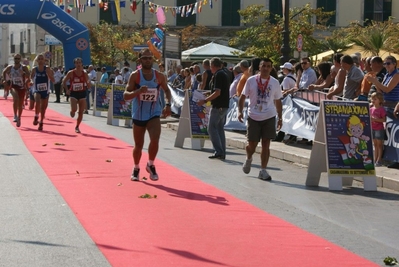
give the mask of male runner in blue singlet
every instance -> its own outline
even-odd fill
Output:
[[[154,181],[158,180],[158,176],[154,165],[154,161],[158,151],[160,134],[161,133],[160,116],[166,117],[171,115],[171,93],[167,85],[165,75],[152,68],[153,66],[153,54],[149,49],[145,49],[141,52],[140,61],[142,68],[133,72],[130,76],[124,94],[124,100],[132,100],[132,111],[134,146],[133,153],[134,165],[133,172],[131,176],[131,181],[139,181],[139,167],[144,141],[146,131],[148,131],[150,137],[150,141],[148,149],[149,157],[149,161],[146,166],[146,170],[150,175],[150,179]],[[164,109],[161,108],[160,94],[160,90],[164,90],[166,98],[166,103]]]

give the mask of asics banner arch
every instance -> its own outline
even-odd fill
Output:
[[[71,16],[51,1],[43,0],[0,0],[0,23],[19,23],[36,24],[58,39],[63,45],[65,68],[67,70],[74,67],[73,59],[77,57],[82,57],[84,65],[89,65],[91,62],[90,55],[89,36],[89,32],[86,26]]]

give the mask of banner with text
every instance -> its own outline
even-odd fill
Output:
[[[282,101],[283,108],[283,112],[282,116],[283,120],[282,131],[286,133],[311,140],[313,140],[316,131],[319,109],[319,107],[311,104],[305,100],[298,98],[287,96]]]
[[[390,161],[399,162],[399,118],[395,118],[393,115],[393,109],[386,108],[387,114],[387,121],[385,126],[386,128],[386,139],[384,142],[384,147],[383,158],[386,160]]]

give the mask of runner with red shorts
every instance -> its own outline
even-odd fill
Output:
[[[75,58],[74,60],[75,68],[69,71],[62,81],[63,88],[67,89],[66,84],[68,80],[70,83],[70,101],[71,109],[70,114],[72,118],[75,116],[76,111],[78,111],[78,115],[77,122],[75,129],[75,133],[80,133],[79,126],[83,118],[83,113],[86,109],[86,93],[87,87],[90,82],[88,75],[83,68],[83,63],[81,58]]]

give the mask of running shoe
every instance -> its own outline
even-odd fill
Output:
[[[13,122],[17,122],[18,117],[16,116],[18,115],[14,115],[14,117]]]
[[[260,170],[258,178],[266,181],[270,181],[272,179],[271,177],[265,169],[261,170]]]
[[[134,168],[133,172],[131,176],[131,181],[139,181],[139,175],[140,169],[138,168]]]
[[[71,111],[70,110],[70,115],[73,119],[75,115],[75,112]]]
[[[21,126],[21,119],[18,117],[17,116],[16,126],[19,127]]]
[[[38,116],[34,116],[33,126],[34,124],[36,126],[38,123],[39,125]]]
[[[250,172],[251,168],[252,159],[246,159],[246,161],[244,163],[242,168],[244,173],[247,174]]]
[[[150,175],[150,179],[153,181],[157,181],[159,178],[157,173],[156,172],[155,166],[153,165],[149,166],[147,163],[146,170]]]
[[[79,127],[75,127],[75,133],[81,133]]]
[[[41,131],[43,130],[43,122],[40,122],[39,125],[38,130]]]

